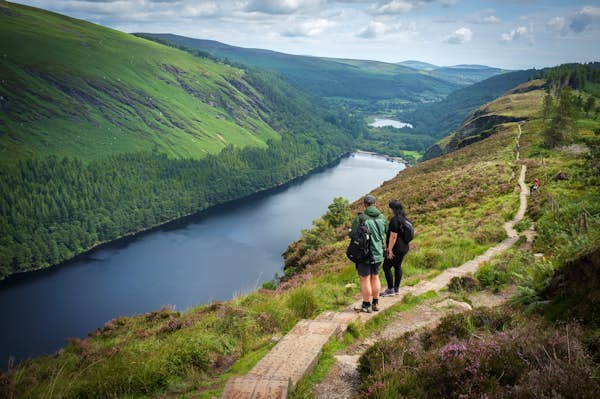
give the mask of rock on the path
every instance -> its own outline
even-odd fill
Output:
[[[444,300],[433,305],[435,307],[439,309],[450,309],[457,312],[462,312],[472,310],[472,306],[465,302],[462,302],[454,300],[450,298]]]

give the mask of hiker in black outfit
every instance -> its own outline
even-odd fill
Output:
[[[403,241],[402,236],[403,221],[406,217],[402,204],[397,200],[393,200],[389,202],[389,207],[392,211],[393,215],[389,223],[386,241],[386,250],[383,268],[388,287],[385,291],[381,293],[381,296],[392,296],[398,294],[402,275],[402,270],[401,265],[405,255],[409,250],[409,244]],[[395,272],[392,275],[392,266]]]

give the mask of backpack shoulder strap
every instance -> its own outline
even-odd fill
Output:
[[[359,224],[363,224],[365,223],[367,219],[365,214],[363,212],[359,212],[361,213],[358,213],[358,218]]]

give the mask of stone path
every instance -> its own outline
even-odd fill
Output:
[[[247,375],[231,377],[225,387],[222,395],[222,399],[264,399],[287,398],[300,379],[312,370],[319,358],[322,348],[331,337],[342,334],[350,323],[356,321],[366,321],[378,313],[357,313],[353,309],[361,306],[361,299],[344,311],[323,313],[313,320],[300,320],[297,324],[266,356],[262,358]],[[411,287],[402,288],[401,294],[393,297],[382,298],[379,305],[382,311],[399,302],[409,293],[416,296],[434,290],[440,290],[446,286],[452,278],[476,272],[481,263],[488,261],[493,257],[511,247],[518,239],[518,235],[513,226],[523,219],[526,210],[528,189],[525,183],[526,166],[522,165],[519,178],[520,192],[520,206],[515,218],[504,225],[508,238],[475,258],[458,267],[446,270],[431,280],[421,282]],[[521,133],[520,124],[517,143]],[[517,149],[517,160],[520,153]]]
[[[360,380],[358,369],[359,359],[366,350],[378,341],[397,338],[408,332],[414,331],[424,328],[434,328],[444,316],[453,313],[458,313],[482,306],[495,307],[505,303],[512,293],[507,291],[496,294],[488,292],[478,292],[468,296],[472,305],[447,298],[436,298],[419,305],[412,309],[396,314],[393,321],[373,336],[352,345],[343,352],[334,356],[335,362],[324,381],[314,387],[314,396],[318,399],[349,399],[355,397],[358,392]]]

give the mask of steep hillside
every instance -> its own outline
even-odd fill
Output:
[[[399,118],[414,125],[413,134],[426,134],[438,138],[444,137],[465,119],[468,113],[488,102],[493,100],[522,83],[526,82],[539,72],[535,70],[525,70],[505,73],[458,90],[452,93],[444,100],[434,103],[421,105],[416,110],[397,114]]]
[[[425,154],[423,159],[429,159],[452,151],[491,135],[494,129],[502,123],[523,121],[540,115],[532,113],[532,109],[541,109],[543,98],[545,93],[544,89],[545,81],[541,80],[534,80],[520,85],[503,96],[487,104],[472,112],[453,133],[441,140],[435,145],[429,148]]]
[[[397,98],[412,102],[442,98],[460,86],[400,65],[373,61],[334,59],[292,55],[265,50],[236,47],[213,41],[196,39],[168,34],[140,34],[145,37],[168,41],[181,46],[206,51],[217,57],[239,63],[253,65],[279,73],[303,89],[322,97],[338,97],[361,100],[377,100]]]
[[[285,183],[333,161],[353,148],[353,124],[343,115],[330,113],[319,101],[271,73],[257,70],[244,70],[103,27],[33,8],[2,2],[0,8],[0,162],[0,279],[14,273],[38,269],[58,264],[98,245],[216,205]]]
[[[85,159],[95,159],[113,153],[156,150],[174,157],[199,158],[211,153],[217,153],[227,145],[265,147],[268,140],[281,138],[268,118],[273,108],[244,71],[206,58],[202,58],[123,33],[38,9],[2,2],[0,14],[0,77],[3,83],[0,87],[0,130],[0,152],[4,161],[48,154],[76,155]]]
[[[281,336],[301,318],[311,318],[323,310],[348,306],[358,293],[356,270],[344,257],[348,220],[346,216],[336,228],[320,219],[299,243],[294,243],[286,255],[286,277],[265,286],[272,288],[239,297],[230,302],[205,305],[186,312],[175,312],[166,309],[134,317],[123,317],[113,320],[81,340],[72,340],[58,356],[40,357],[23,365],[0,379],[0,388],[22,398],[40,396],[53,386],[55,394],[66,398],[87,396],[93,393],[98,396],[158,396],[165,393],[186,397],[197,395],[204,398],[218,396],[227,379],[233,375],[246,373],[272,346],[272,338]],[[443,158],[436,159],[407,169],[375,191],[381,209],[387,213],[386,204],[391,198],[401,198],[418,230],[413,250],[407,258],[404,270],[406,285],[430,278],[443,269],[459,265],[489,248],[506,236],[500,224],[516,210],[517,196],[512,192],[516,181],[509,178],[514,170],[512,147],[515,132],[513,126],[495,136]],[[352,208],[356,212],[360,207],[357,202]],[[481,188],[481,181],[489,185]]]
[[[563,88],[574,91],[572,96],[570,90],[566,95],[569,100],[566,109],[559,110],[560,114],[573,113],[565,118],[572,119],[580,116],[591,117],[598,114],[599,110],[597,99],[600,95],[600,63],[593,62],[585,64],[566,64],[538,71],[533,70],[516,72],[503,75],[502,77],[518,80],[526,77],[535,79],[521,85],[507,92],[504,96],[489,103],[472,112],[463,121],[457,129],[427,150],[423,159],[428,159],[454,150],[470,143],[481,139],[491,134],[490,128],[503,121],[509,121],[524,120],[540,116],[534,114],[531,110],[540,105],[543,97],[544,101],[543,119],[547,119],[558,99],[554,99]],[[464,93],[456,92],[446,100],[452,100],[455,95],[459,100]],[[482,83],[499,80],[499,76]],[[476,98],[478,90],[473,90],[472,93]],[[564,130],[566,126],[561,126],[559,130]],[[470,92],[470,88],[462,90]],[[500,84],[496,89],[502,88]],[[504,78],[499,81],[504,83]]]
[[[403,265],[402,287],[431,279],[445,269],[463,264],[506,238],[502,224],[516,214],[518,201],[516,172],[526,163],[528,183],[536,176],[542,181],[539,191],[529,197],[526,219],[514,227],[521,233],[535,222],[538,238],[533,241],[533,252],[543,252],[543,259],[536,260],[524,237],[516,244],[521,246],[485,263],[473,278],[482,289],[497,290],[514,283],[520,287],[510,312],[477,311],[446,319],[440,328],[407,337],[408,341],[384,342],[373,347],[361,361],[365,368],[372,367],[372,378],[362,375],[360,381],[363,397],[396,398],[399,392],[409,392],[411,397],[447,397],[473,389],[479,397],[500,392],[526,392],[543,398],[549,387],[557,390],[545,396],[584,397],[571,394],[578,389],[587,394],[596,387],[590,368],[598,369],[598,329],[583,330],[569,318],[562,318],[569,326],[518,313],[539,308],[549,310],[546,298],[564,299],[551,293],[558,291],[588,295],[571,284],[566,286],[560,272],[553,282],[550,277],[565,265],[565,260],[575,259],[576,267],[593,274],[595,269],[585,264],[600,246],[598,175],[599,161],[598,116],[578,119],[579,129],[573,140],[578,145],[551,149],[543,147],[540,103],[533,101],[528,115],[518,114],[527,123],[508,122],[497,125],[488,137],[442,156],[408,168],[373,192],[378,199],[378,206],[389,216],[386,204],[393,197],[401,200],[418,231]],[[351,215],[361,209],[360,200],[351,205],[338,200],[286,253],[286,275],[267,284],[260,290],[224,303],[215,303],[180,312],[164,309],[139,316],[114,319],[84,338],[70,341],[64,350],[54,355],[36,358],[0,376],[0,396],[29,398],[52,394],[66,398],[94,396],[128,397],[137,396],[219,397],[228,378],[247,373],[300,318],[313,318],[323,310],[344,308],[359,296],[355,267],[344,258]],[[300,384],[303,389],[326,374],[335,353],[384,325],[397,312],[405,311],[424,299],[414,297],[374,318],[366,327],[353,325],[341,339],[335,339],[327,346],[315,372]],[[514,103],[523,104],[532,92],[512,93]],[[520,160],[515,160],[515,140],[521,127]],[[310,397],[312,391],[300,390],[295,397]],[[560,170],[566,174],[567,180],[553,179]],[[423,344],[410,352],[403,350],[416,342]],[[477,384],[470,383],[472,372],[478,372]],[[452,294],[464,300],[464,293]],[[416,367],[404,367],[409,360]],[[586,287],[597,287],[592,280]],[[449,341],[458,345],[445,347]]]
[[[470,112],[538,74],[536,70],[507,72],[453,92],[446,98],[438,102],[415,105],[408,110],[398,107],[389,110],[389,117],[412,124],[413,128],[396,129],[391,127],[379,128],[371,128],[359,143],[361,148],[406,157],[412,155],[405,150],[412,150],[422,154],[438,140],[446,135],[454,129],[467,117]]]

